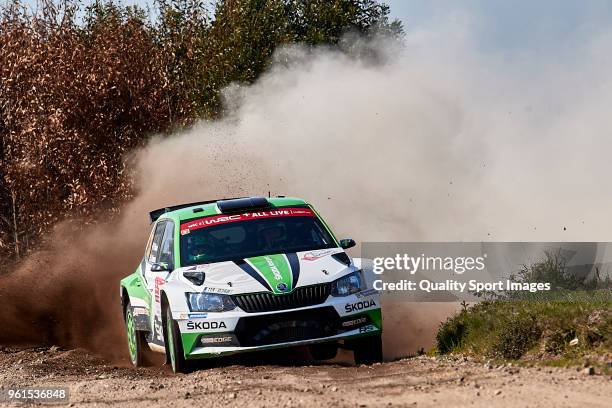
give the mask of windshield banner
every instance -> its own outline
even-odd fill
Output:
[[[299,207],[301,208],[286,208],[267,211],[262,211],[228,215],[226,214],[221,214],[193,220],[189,220],[181,224],[181,235],[189,234],[191,231],[207,227],[233,222],[244,221],[256,219],[280,217],[286,217],[305,216],[314,217],[315,215],[311,209]]]

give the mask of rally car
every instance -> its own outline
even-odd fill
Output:
[[[281,347],[308,346],[311,355],[318,360],[335,358],[339,346],[351,350],[358,365],[382,361],[382,319],[379,295],[372,287],[373,273],[359,258],[350,258],[344,250],[356,245],[353,239],[338,240],[325,222],[310,204],[298,198],[247,197],[179,205],[152,211],[150,217],[153,224],[143,258],[135,272],[121,280],[120,293],[131,361],[136,366],[142,365],[145,353],[151,350],[164,353],[174,372],[188,372],[192,360]]]

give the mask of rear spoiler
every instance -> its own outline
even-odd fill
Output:
[[[239,212],[247,210],[254,210],[268,208],[272,206],[267,199],[263,197],[244,197],[242,198],[230,198],[197,202],[171,206],[158,209],[149,212],[151,223],[153,223],[161,216],[166,213],[184,208],[208,204],[216,203],[221,213],[230,213]]]
[[[154,210],[149,213],[151,223],[153,223],[162,215],[169,212],[188,207],[208,204],[215,203],[219,200],[210,200],[204,201],[170,206]]]

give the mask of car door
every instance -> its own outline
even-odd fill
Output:
[[[144,278],[146,282],[147,288],[151,295],[151,309],[150,314],[151,318],[152,340],[154,343],[163,344],[163,333],[162,326],[160,289],[166,281],[173,269],[174,223],[168,220],[161,220],[156,224],[150,246],[145,257]],[[155,270],[155,266],[164,266],[163,270]]]

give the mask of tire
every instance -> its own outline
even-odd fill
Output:
[[[335,342],[328,342],[315,344],[309,346],[309,351],[311,355],[314,360],[327,360],[335,358],[337,354],[338,350],[338,344]]]
[[[166,324],[166,333],[167,337],[165,340],[166,346],[166,350],[172,369],[174,373],[189,373],[189,365],[184,356],[181,338],[177,322],[173,319],[169,308],[165,308]]]
[[[125,318],[126,330],[128,345],[128,350],[131,362],[136,367],[142,367],[145,361],[144,357],[145,349],[144,351],[145,344],[143,340],[143,334],[136,330],[136,324],[131,306],[129,303],[125,309]]]
[[[379,334],[374,336],[370,336],[357,339],[351,342],[354,353],[354,360],[356,365],[364,364],[368,365],[383,362],[382,343],[382,338]]]

